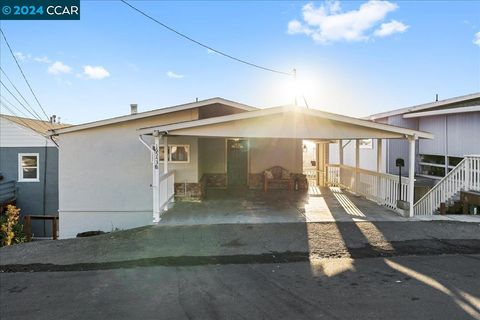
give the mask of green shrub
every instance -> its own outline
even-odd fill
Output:
[[[1,246],[8,246],[13,244],[25,242],[26,240],[26,236],[23,230],[23,225],[19,221],[19,209],[12,205],[8,205],[7,209],[4,213],[0,215],[0,242]]]

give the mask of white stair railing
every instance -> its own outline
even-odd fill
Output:
[[[327,175],[328,183],[333,186],[339,186],[357,194],[361,195],[370,200],[377,202],[378,204],[386,206],[392,209],[397,209],[397,202],[400,194],[400,199],[404,201],[408,201],[408,191],[409,181],[407,177],[402,177],[401,186],[399,184],[399,180],[398,176],[353,167],[344,165],[332,164],[327,164]]]
[[[414,205],[414,215],[432,215],[437,211],[441,203],[444,203],[454,197],[458,193],[463,190],[467,191],[471,190],[480,191],[480,156],[476,155],[471,156],[467,156],[429,191],[418,201]]]

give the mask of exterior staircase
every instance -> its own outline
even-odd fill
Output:
[[[454,168],[420,199],[414,204],[414,215],[431,215],[436,213],[439,208],[441,203],[451,202],[455,198],[459,196],[460,191],[476,191],[480,192],[480,155],[468,155]]]

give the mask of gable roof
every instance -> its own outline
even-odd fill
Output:
[[[257,108],[236,102],[218,97],[213,98],[179,105],[142,112],[102,120],[71,126],[67,128],[56,130],[54,134],[60,134],[92,128],[140,119],[184,110],[192,109],[208,105],[219,103],[228,106],[247,111],[258,110]]]
[[[366,119],[373,120],[407,113],[414,112],[418,112],[423,110],[427,110],[433,108],[441,107],[456,103],[470,101],[468,100],[479,99],[480,97],[480,92],[475,93],[456,97],[438,101],[402,108],[386,112],[374,114],[364,118]]]
[[[216,125],[242,120],[253,119],[265,117],[272,117],[276,115],[284,115],[288,113],[294,113],[305,115],[314,118],[320,118],[330,122],[338,122],[359,128],[373,129],[373,131],[382,132],[390,136],[395,136],[398,138],[408,136],[415,136],[419,138],[433,139],[433,135],[429,133],[370,121],[327,112],[314,109],[309,109],[292,106],[283,106],[264,109],[248,112],[192,121],[178,123],[166,125],[142,128],[138,130],[140,134],[153,134],[154,131],[164,132],[175,135],[176,131],[180,135],[189,129],[210,126],[213,128]],[[228,131],[234,136],[235,131],[233,127],[231,130],[226,129],[225,135],[229,137]],[[292,124],[291,127],[296,127],[295,120],[287,117],[288,121]],[[291,138],[299,138],[293,136]],[[250,133],[245,134],[250,135]]]
[[[57,129],[64,128],[70,126],[69,124],[65,124],[51,123],[48,121],[39,120],[35,119],[14,116],[2,114],[0,114],[0,117],[31,130],[43,136],[48,136],[51,129]]]

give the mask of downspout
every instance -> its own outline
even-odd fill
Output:
[[[444,131],[444,149],[445,153],[444,157],[445,165],[445,172],[444,176],[446,176],[448,173],[449,166],[448,159],[448,115],[445,115],[445,119],[444,126],[445,124]]]
[[[47,171],[48,151],[48,139],[45,139],[45,153],[44,166],[43,185],[43,205],[42,203],[43,209],[43,216],[46,216],[46,185]],[[46,234],[46,222],[44,218],[43,220],[43,235],[45,238]],[[56,230],[52,230],[52,236],[55,234]]]

